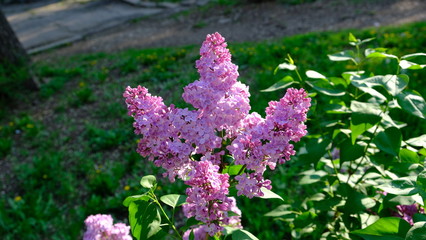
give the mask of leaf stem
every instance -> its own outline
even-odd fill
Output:
[[[357,172],[358,168],[359,168],[363,161],[366,157],[368,149],[373,140],[374,139],[378,129],[379,129],[380,123],[382,121],[378,121],[375,126],[377,126],[376,127],[372,135],[372,136],[368,142],[366,147],[365,147],[363,155],[361,159],[356,166],[353,172],[349,174],[348,178],[346,182],[347,183],[348,183],[350,178],[353,174]],[[384,110],[383,110],[379,116],[387,112],[389,105],[387,104]],[[355,187],[362,179],[361,177],[355,184]]]
[[[166,214],[159,201],[155,194],[151,192],[151,197],[153,200],[159,207],[162,213],[165,217],[170,226],[178,237],[180,239],[182,239],[182,237],[179,232],[176,228],[173,223],[169,218],[167,214]]]

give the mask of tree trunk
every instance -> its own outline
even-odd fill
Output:
[[[0,8],[0,67],[1,73],[5,79],[1,79],[2,77],[0,74],[0,78],[0,87],[4,89],[9,87],[5,86],[10,84],[15,85],[20,85],[19,88],[22,87],[22,83],[26,89],[35,90],[39,89],[39,84],[32,72],[31,67],[31,60],[30,58],[21,44]]]

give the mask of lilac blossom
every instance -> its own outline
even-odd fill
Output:
[[[242,169],[238,176],[233,177],[237,184],[238,195],[244,195],[250,198],[264,195],[260,188],[271,189],[271,181],[263,178],[263,174],[268,167],[273,170],[277,164],[284,164],[295,152],[290,141],[296,142],[307,133],[305,124],[307,111],[310,106],[310,99],[305,91],[290,88],[279,101],[272,101],[266,109],[266,117],[262,118],[257,112],[250,113],[249,88],[238,80],[238,67],[231,62],[231,56],[224,38],[218,32],[207,36],[200,49],[200,59],[195,62],[200,78],[184,88],[182,98],[196,110],[180,109],[172,105],[166,106],[161,97],[152,96],[145,87],[127,88],[123,95],[125,97],[129,115],[134,118],[135,133],[141,136],[137,152],[165,169],[165,175],[173,182],[177,176],[190,186],[186,191],[188,204],[183,206],[185,215],[206,223],[196,231],[209,233],[212,237],[226,225],[241,227],[240,216],[228,216],[229,211],[240,214],[234,198],[228,197],[230,176],[221,172],[228,164],[241,165]],[[235,162],[224,162],[225,156],[231,156]]]
[[[403,219],[409,223],[411,225],[415,224],[414,223],[413,218],[414,214],[419,213],[425,214],[424,213],[424,209],[417,204],[415,203],[416,204],[408,205],[397,205],[396,207],[397,211],[392,212],[392,215]]]
[[[207,226],[204,230],[211,236],[215,235],[218,232],[223,230],[222,225],[228,225],[232,224],[236,226],[240,226],[239,216],[228,216],[228,212],[232,211],[238,214],[241,214],[240,210],[236,207],[236,202],[234,198],[227,196],[229,192],[229,175],[219,173],[219,166],[213,164],[205,158],[201,162],[194,162],[194,167],[188,175],[189,179],[184,183],[191,187],[186,190],[187,198],[187,204],[183,205],[184,215],[189,218],[194,216],[196,220],[204,222]]]
[[[113,224],[113,218],[109,215],[98,214],[96,215],[91,215],[85,220],[85,224],[87,229],[83,237],[84,240],[132,240],[132,238],[129,233],[130,233],[130,227],[122,223]]]

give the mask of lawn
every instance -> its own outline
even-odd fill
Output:
[[[193,64],[199,57],[199,45],[172,48],[150,49],[132,49],[117,53],[82,54],[70,57],[60,57],[34,63],[34,71],[44,82],[39,92],[27,93],[16,92],[14,101],[0,107],[0,158],[1,164],[0,235],[5,239],[80,239],[84,231],[84,219],[89,215],[99,213],[112,214],[117,221],[127,222],[128,211],[122,204],[126,196],[139,194],[141,190],[139,183],[141,177],[148,174],[156,175],[160,182],[157,194],[185,193],[185,186],[181,181],[171,184],[161,177],[163,171],[135,153],[138,137],[133,133],[132,120],[126,113],[126,107],[122,95],[126,86],[146,86],[153,95],[162,96],[167,105],[172,103],[179,107],[189,107],[181,98],[184,86],[200,78]],[[426,22],[394,27],[336,32],[309,33],[261,43],[228,43],[235,64],[239,66],[240,81],[250,86],[252,110],[263,114],[268,102],[282,97],[283,90],[266,93],[259,91],[267,88],[285,76],[285,70],[274,73],[274,69],[290,54],[302,74],[307,70],[314,70],[328,76],[340,76],[341,70],[354,71],[354,65],[347,62],[331,62],[326,55],[351,48],[348,42],[349,31],[361,39],[376,38],[365,46],[370,48],[385,47],[388,53],[400,56],[411,53],[425,51],[426,41]],[[280,200],[248,199],[240,196],[238,203],[242,212],[243,226],[260,239],[291,239],[291,223],[263,216],[281,204]],[[296,157],[269,174],[275,192],[282,196],[286,204],[296,206],[319,189],[315,185],[300,185],[301,172],[311,169],[313,165],[300,160]],[[426,133],[426,123],[424,119],[395,115],[396,119],[403,118],[408,124],[403,134],[405,139]],[[410,77],[408,88],[417,90],[422,96],[426,97],[426,70],[406,72]],[[310,134],[317,134],[321,131],[315,122],[325,116],[311,117],[307,124]],[[378,74],[390,71],[384,59],[381,68],[370,69],[368,63],[365,68]],[[183,221],[182,212],[177,216]],[[314,108],[322,107],[314,103]],[[295,146],[300,149],[302,143]]]

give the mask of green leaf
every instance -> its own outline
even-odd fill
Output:
[[[315,212],[308,211],[306,212],[304,212],[300,215],[294,220],[294,224],[296,228],[302,228],[310,224],[317,218],[317,214],[313,213]]]
[[[424,119],[426,118],[426,103],[422,96],[418,93],[414,91],[404,90],[404,91],[398,94],[397,97],[398,103],[402,108],[405,111],[413,115],[421,118]]]
[[[405,141],[408,144],[415,147],[421,147],[426,148],[426,134],[424,134],[418,137],[412,138]]]
[[[415,240],[426,239],[426,221],[422,221],[424,222],[416,222],[409,230],[406,235],[406,236],[405,240]]]
[[[373,52],[369,54],[365,57],[370,58],[389,58],[398,59],[398,57],[394,55],[383,53],[385,52]]]
[[[307,84],[319,92],[325,95],[330,96],[344,96],[346,93],[346,91],[338,89],[335,87],[328,81],[324,79],[318,79],[320,80],[310,81],[306,81]]]
[[[413,195],[419,192],[418,190],[411,179],[405,177],[397,179],[394,180],[390,180],[376,187],[388,193],[398,195]]]
[[[357,64],[356,57],[355,53],[351,50],[346,50],[337,53],[328,55],[329,59],[332,61],[345,61],[350,60]]]
[[[350,82],[351,84],[359,89],[364,92],[370,94],[370,95],[383,101],[385,101],[387,98],[382,94],[373,88],[373,87],[382,85],[377,81],[374,78],[378,78],[376,75],[373,79],[368,78],[364,79],[357,75],[351,75],[349,76]]]
[[[125,207],[129,207],[129,206],[131,202],[139,200],[143,201],[147,201],[151,198],[147,195],[144,194],[140,195],[136,195],[127,197],[123,202],[123,204]]]
[[[398,156],[401,146],[402,137],[401,133],[399,129],[395,127],[389,127],[391,128],[387,128],[384,132],[381,132],[375,137],[374,142],[379,149],[394,156]]]
[[[399,74],[401,75],[379,75],[368,78],[363,79],[361,78],[355,78],[351,80],[351,84],[363,90],[367,90],[364,88],[372,88],[376,86],[381,86],[385,88],[392,96],[396,96],[398,94],[407,86],[409,81],[409,77],[408,76],[404,74]],[[368,90],[366,91],[370,91],[372,90]]]
[[[349,139],[340,144],[340,159],[341,163],[345,162],[349,162],[357,159],[363,156],[364,154],[364,147],[361,146],[357,144],[352,144],[350,140],[351,139]]]
[[[166,204],[174,208],[178,206],[182,205],[186,202],[186,198],[184,195],[174,194],[168,194],[170,195],[165,195],[161,197],[160,198],[161,201]]]
[[[308,151],[309,158],[311,158],[312,162],[315,163],[319,161],[321,157],[323,157],[326,152],[327,148],[330,144],[331,140],[330,139],[326,139],[322,137],[317,137],[319,138],[311,138],[309,139],[307,144],[306,147],[307,153]]]
[[[193,230],[192,229],[189,236],[189,240],[194,240],[195,239],[195,235]]]
[[[136,239],[141,240],[148,239],[152,237],[158,233],[161,229],[160,225],[161,223],[161,217],[159,212],[155,204],[151,202],[143,201],[135,201],[130,203],[129,208],[129,220],[132,234]]]
[[[409,223],[404,220],[400,218],[394,217],[384,217],[386,218],[381,218],[377,221],[371,225],[363,229],[359,230],[352,231],[351,233],[361,237],[366,240],[404,240],[406,234],[411,227]]]
[[[155,188],[157,184],[156,177],[152,175],[148,175],[143,177],[142,178],[140,182],[141,186],[145,188],[151,189]]]
[[[276,72],[280,69],[288,70],[292,71],[296,69],[297,68],[294,64],[288,63],[281,63],[283,64],[279,64],[274,71],[274,74],[276,74]]]
[[[404,74],[399,74],[401,75],[386,75],[380,80],[382,80],[382,84],[387,91],[393,96],[395,96],[403,91],[403,89],[407,86],[409,81],[409,77],[408,76]]]
[[[299,184],[304,185],[312,184],[318,182],[322,181],[322,179],[323,177],[328,175],[327,172],[320,170],[316,170],[313,169],[302,172],[301,174],[305,175],[300,179]]]
[[[323,75],[317,72],[312,70],[308,70],[307,72],[306,70],[306,75],[308,78],[317,79],[325,79],[327,78]]]
[[[407,61],[408,60],[401,60],[399,64],[399,66],[403,69],[417,70],[422,69],[426,67],[426,65],[423,65]]]
[[[375,39],[376,38],[368,38],[360,41],[362,42],[359,44],[363,44],[371,41]]]
[[[349,42],[354,42],[354,43],[358,42],[358,38],[357,40],[356,37],[351,33],[349,33],[349,37],[347,38],[349,38]]]
[[[416,183],[418,189],[424,192],[426,192],[426,170],[423,171],[417,176]]]
[[[426,199],[426,170],[424,170],[417,176],[416,183],[416,191],[417,189],[424,202]]]
[[[407,59],[416,57],[423,56],[425,57],[426,55],[426,53],[412,53],[414,54],[410,54],[402,56],[401,59]]]
[[[261,187],[261,190],[264,195],[265,196],[261,196],[260,198],[265,199],[279,199],[283,201],[284,201],[282,197],[275,193],[270,190],[263,187]]]
[[[351,133],[351,138],[352,144],[355,144],[357,137],[362,134],[366,131],[368,130],[376,124],[381,120],[380,116],[371,114],[360,113],[358,112],[353,112],[351,115],[350,125]]]
[[[240,173],[241,169],[245,166],[243,165],[227,165],[224,169],[222,173],[227,173],[231,176],[234,176]]]
[[[399,153],[399,157],[401,161],[401,162],[406,163],[419,163],[420,161],[419,157],[417,153],[410,150],[403,148],[405,149],[401,149]]]
[[[350,109],[354,112],[366,114],[370,115],[374,115],[378,116],[380,115],[382,111],[379,105],[374,103],[370,103],[360,102],[353,100],[351,103]]]
[[[241,229],[238,229],[232,232],[232,239],[235,240],[258,240],[258,238],[251,233],[245,230]]]
[[[224,231],[225,237],[226,235],[230,235],[235,231],[239,229],[239,228],[230,227],[228,226],[224,226]],[[226,239],[226,237],[224,238]]]
[[[426,220],[426,216],[425,214],[415,213],[413,216],[413,221],[416,222],[425,222]]]
[[[373,208],[376,204],[376,202],[372,199],[359,192],[355,190],[351,190],[353,191],[350,191],[344,207],[343,212],[350,214],[360,213],[366,210],[367,209]]]
[[[280,89],[286,88],[290,86],[294,83],[295,83],[294,79],[290,76],[286,76],[268,88],[260,91],[263,92],[269,92],[276,91]]]
[[[329,104],[325,106],[324,109],[328,114],[344,114],[351,113],[351,111],[343,104]]]
[[[293,211],[289,210],[287,210],[291,208],[291,205],[287,204],[284,204],[279,206],[273,210],[265,214],[264,216],[271,217],[279,217],[287,215],[294,215]]]

